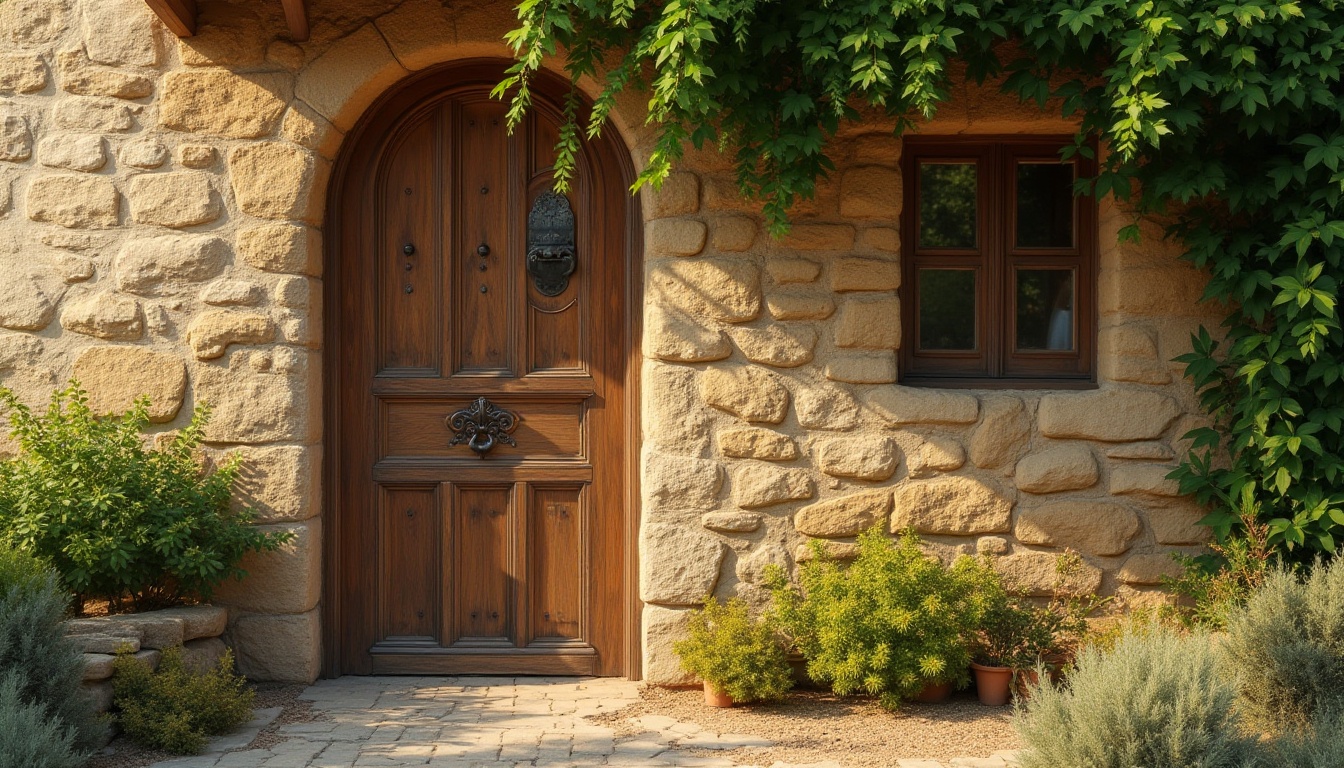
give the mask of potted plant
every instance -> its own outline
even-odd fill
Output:
[[[685,670],[703,679],[706,703],[711,706],[729,707],[735,704],[779,698],[793,686],[794,680],[785,652],[771,624],[763,618],[753,618],[743,600],[733,598],[723,605],[712,597],[707,597],[701,610],[694,612],[690,619],[688,637],[673,645]]]
[[[1046,610],[1017,599],[1003,595],[983,614],[981,627],[975,642],[971,666],[976,682],[978,696],[983,705],[1002,706],[1009,702],[1015,676],[1020,670],[1035,669],[1041,658],[1054,644],[1053,624]]]

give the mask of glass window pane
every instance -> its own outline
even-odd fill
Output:
[[[924,350],[976,350],[976,272],[969,269],[919,269],[917,278],[919,326],[919,349]]]
[[[1024,350],[1070,351],[1074,349],[1074,272],[1070,269],[1018,269],[1016,273],[1016,349]]]
[[[1068,248],[1074,246],[1074,198],[1073,193],[1074,165],[1070,163],[1027,161],[1017,165],[1017,246],[1025,248],[1050,247]]]
[[[920,163],[919,247],[975,248],[977,244],[977,169],[975,163]]]

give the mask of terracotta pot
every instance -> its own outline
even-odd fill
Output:
[[[919,694],[916,695],[913,700],[922,703],[942,703],[948,699],[952,691],[952,686],[950,682],[932,683],[926,684]]]
[[[1014,689],[1014,696],[1024,699],[1028,699],[1032,688],[1036,687],[1039,681],[1039,676],[1036,669],[1025,669],[1017,671]]]
[[[708,681],[703,682],[705,702],[708,706],[724,708],[728,708],[734,706],[734,701],[730,695],[719,690]]]
[[[990,706],[1003,706],[1007,704],[1010,698],[1013,678],[1013,670],[1009,667],[1001,667],[985,666],[973,662],[971,666],[975,676],[978,696],[982,704]]]

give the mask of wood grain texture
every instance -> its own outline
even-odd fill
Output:
[[[566,85],[549,75],[538,79],[534,111],[511,137],[504,126],[502,105],[487,98],[507,62],[473,61],[422,72],[383,97],[352,132],[338,161],[330,203],[326,281],[327,507],[329,518],[324,605],[324,674],[437,673],[638,675],[638,600],[635,590],[638,438],[637,395],[639,292],[637,202],[626,193],[633,174],[626,151],[609,138],[585,144],[569,201],[576,215],[577,268],[564,293],[548,298],[534,289],[525,268],[527,214],[535,197],[550,186],[553,146]],[[481,396],[517,414],[516,446],[499,444],[483,458],[453,439],[446,417]]]
[[[171,32],[180,37],[189,37],[194,35],[196,31],[197,9],[196,0],[146,0],[148,6],[160,19]]]

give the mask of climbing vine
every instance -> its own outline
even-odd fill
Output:
[[[511,99],[515,123],[529,107],[529,81],[548,58],[557,57],[573,82],[592,77],[602,85],[589,116],[571,102],[560,148],[562,186],[581,136],[599,134],[620,93],[638,90],[646,99],[655,140],[636,184],[658,186],[690,146],[716,146],[733,157],[743,194],[759,199],[772,230],[786,231],[788,210],[834,167],[827,153],[841,124],[877,110],[897,119],[897,134],[916,129],[919,118],[931,118],[960,81],[993,82],[1042,108],[1055,103],[1082,125],[1070,153],[1089,154],[1088,139],[1099,136],[1108,148],[1096,178],[1080,181],[1078,191],[1114,195],[1142,215],[1160,215],[1191,261],[1211,275],[1204,297],[1229,307],[1223,329],[1195,334],[1183,362],[1217,428],[1197,429],[1177,479],[1214,509],[1205,521],[1221,540],[1239,534],[1244,509],[1260,517],[1279,552],[1295,560],[1335,551],[1344,532],[1341,432],[1344,422],[1344,339],[1336,304],[1344,254],[1344,85],[1344,0],[668,0],[662,4],[620,0],[523,0],[509,38],[518,60],[495,93]],[[1132,224],[1120,236],[1138,238]]]

